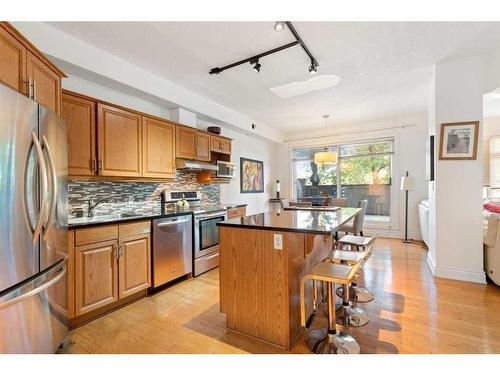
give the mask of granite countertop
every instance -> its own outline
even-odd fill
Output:
[[[189,214],[188,215],[193,214],[194,210],[185,210],[162,212],[159,210],[153,210],[141,213],[127,213],[104,215],[97,215],[91,218],[86,217],[86,216],[78,218],[72,218],[68,220],[68,228],[70,229],[116,223],[123,222],[141,220],[152,220],[154,219],[170,217]]]
[[[195,213],[193,209],[169,211],[163,212],[159,209],[155,210],[151,210],[140,213],[130,212],[132,213],[126,213],[103,215],[97,215],[91,218],[86,217],[72,218],[68,219],[68,228],[71,229],[93,226],[140,220],[151,220],[161,218],[183,215]],[[220,206],[228,209],[248,206],[244,203],[225,203]]]
[[[279,210],[252,215],[240,218],[232,219],[222,222],[216,224],[224,227],[233,227],[255,229],[281,231],[286,231],[319,234],[329,234],[334,231],[357,215],[362,210],[359,208],[341,208],[335,211],[292,210]]]

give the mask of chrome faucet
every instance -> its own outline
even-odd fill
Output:
[[[88,212],[87,217],[92,218],[94,215],[94,209],[100,204],[109,202],[109,199],[107,198],[100,199],[94,202],[94,201],[96,198],[96,196],[93,196],[89,198],[88,203]]]

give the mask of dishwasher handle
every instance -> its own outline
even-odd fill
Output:
[[[190,221],[190,218],[186,218],[188,219],[179,220],[175,220],[171,221],[163,222],[158,223],[157,226],[159,228],[175,225],[186,223]]]

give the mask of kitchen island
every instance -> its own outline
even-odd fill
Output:
[[[328,255],[332,247],[331,232],[337,230],[340,226],[354,218],[362,210],[357,208],[342,208],[336,211],[280,210],[247,216],[218,223],[220,230],[220,301],[221,311],[227,315],[227,329],[257,338],[280,347],[290,350],[300,335],[300,283],[302,276]],[[306,295],[308,299],[312,292],[308,288]]]

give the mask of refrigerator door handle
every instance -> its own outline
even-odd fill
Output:
[[[0,311],[8,307],[40,293],[47,289],[61,280],[66,274],[67,270],[66,261],[64,261],[62,267],[58,270],[58,274],[53,278],[49,281],[21,295],[8,300],[0,304]],[[54,271],[52,270],[49,272],[51,273]]]
[[[41,192],[40,197],[40,209],[38,218],[37,223],[34,230],[32,242],[35,244],[42,229],[43,222],[46,215],[46,210],[45,197],[47,182],[47,172],[44,159],[43,151],[37,136],[35,132],[32,132],[32,140],[37,154],[38,160],[40,167]]]
[[[50,230],[53,216],[55,212],[57,200],[57,178],[56,171],[51,150],[46,138],[43,134],[42,139],[43,145],[47,152],[48,161],[51,177],[51,198],[49,211],[46,223],[45,231],[44,232],[43,238],[45,241]]]

